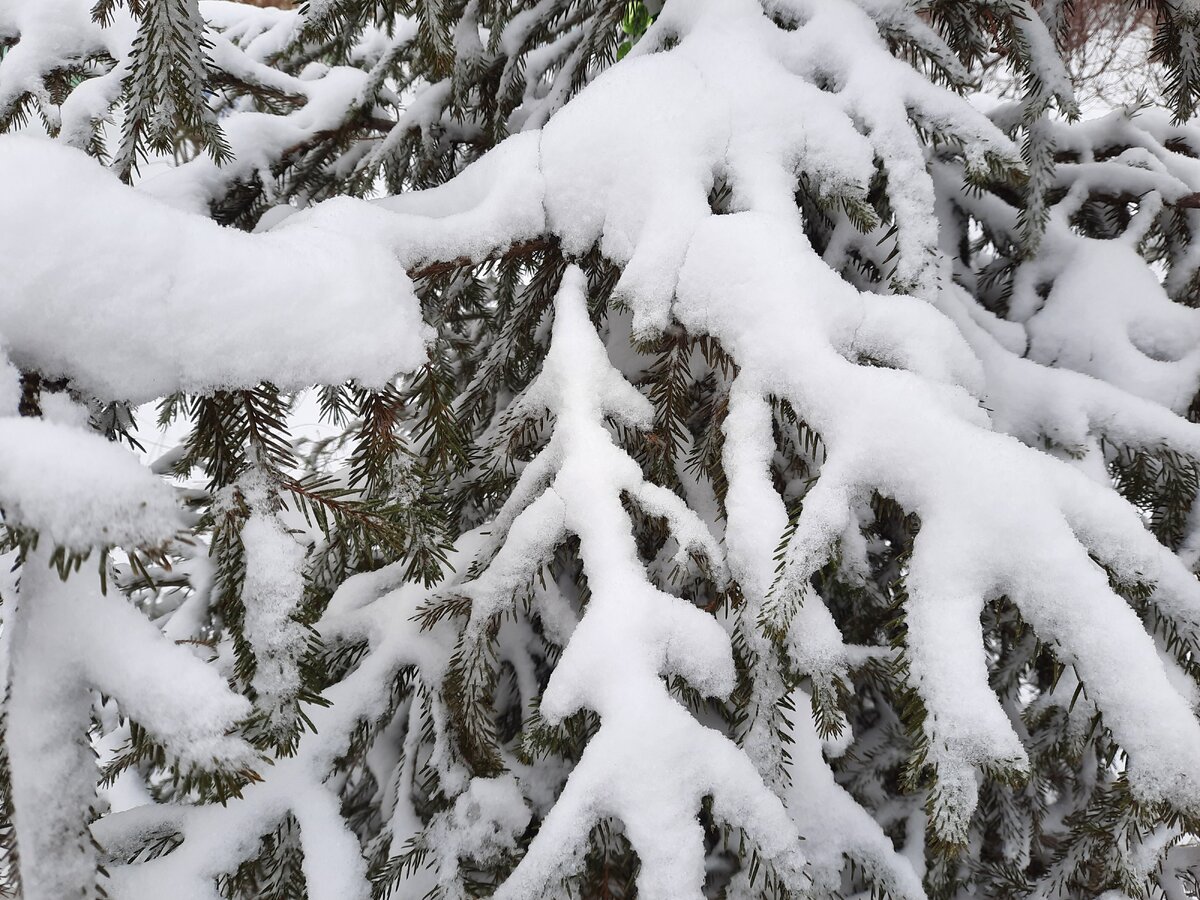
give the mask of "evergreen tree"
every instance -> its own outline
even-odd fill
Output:
[[[293,11],[206,0],[0,0],[0,180],[0,490],[7,576],[1,584],[0,888],[29,900],[75,897],[294,900],[598,897],[1186,898],[1200,893],[1200,162],[1200,14],[1184,0],[1152,4],[1171,109],[1129,108],[1081,121],[1059,50],[1070,29],[1070,0],[312,0]],[[969,96],[984,61],[999,53],[1021,83],[1020,98],[982,113]],[[180,444],[154,460],[144,450],[155,409]],[[325,425],[315,438],[302,421],[315,408]]]

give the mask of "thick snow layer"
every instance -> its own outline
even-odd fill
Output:
[[[572,256],[596,246],[624,267],[618,290],[639,336],[678,321],[694,336],[713,336],[738,364],[723,433],[728,492],[723,544],[676,494],[647,484],[608,426],[647,427],[654,410],[614,364],[588,316],[583,272],[569,267],[545,325],[551,344],[540,376],[507,410],[513,416],[551,414],[553,431],[488,529],[461,541],[452,589],[472,603],[463,641],[482,640],[568,535],[576,537],[590,595],[581,615],[551,585],[533,591],[548,637],[565,645],[540,704],[548,724],[588,708],[601,724],[557,797],[505,758],[514,778],[472,779],[453,749],[441,692],[458,635],[446,623],[423,632],[414,619],[427,594],[386,570],[346,582],[317,628],[327,641],[367,642],[362,662],[331,690],[297,750],[229,808],[160,806],[126,810],[96,823],[100,842],[119,849],[166,823],[186,838],[173,854],[113,870],[114,897],[212,898],[212,878],[233,869],[289,810],[298,821],[311,899],[367,897],[361,847],[338,813],[338,779],[327,778],[359,725],[392,712],[382,688],[411,665],[429,698],[394,711],[406,758],[377,753],[368,765],[412,779],[419,735],[434,734],[429,760],[455,804],[436,824],[446,866],[508,852],[536,809],[541,829],[498,898],[540,898],[577,863],[593,824],[615,817],[640,856],[640,897],[700,896],[706,856],[697,808],[710,795],[717,819],[742,829],[790,889],[837,885],[844,856],[869,867],[900,896],[920,897],[919,836],[897,854],[879,826],[833,780],[800,690],[773,659],[762,628],[780,595],[804,603],[783,625],[789,665],[816,684],[879,648],[848,647],[809,579],[837,553],[864,555],[859,513],[875,493],[895,500],[922,523],[906,572],[904,661],[923,703],[939,791],[930,826],[944,839],[965,839],[982,768],[1026,769],[1021,719],[989,687],[980,616],[986,602],[1006,596],[1076,678],[1124,751],[1135,796],[1200,811],[1200,734],[1195,696],[1104,572],[1155,585],[1150,602],[1190,632],[1200,627],[1200,588],[1190,570],[1145,530],[1140,513],[1111,490],[1094,452],[1101,437],[1139,448],[1163,443],[1200,456],[1198,429],[1178,418],[1200,379],[1195,312],[1174,304],[1135,252],[1149,220],[1197,180],[1144,146],[1124,159],[1121,188],[1144,200],[1125,241],[1095,241],[1073,235],[1069,217],[1104,161],[1059,167],[1067,198],[1047,225],[1048,264],[1031,262],[1017,274],[1010,322],[995,319],[957,286],[935,214],[945,202],[913,123],[961,150],[955,166],[1016,159],[1014,145],[985,116],[892,56],[868,11],[886,14],[884,0],[776,0],[769,8],[795,27],[777,27],[756,0],[671,1],[627,61],[598,77],[543,128],[512,137],[444,187],[368,203],[343,199],[272,219],[264,234],[237,234],[146,196],[202,211],[230,171],[251,176],[299,137],[336,122],[362,86],[358,73],[315,67],[301,84],[232,51],[282,40],[295,21],[280,13],[241,29],[225,6],[218,62],[309,100],[288,118],[234,113],[228,130],[240,161],[227,171],[200,159],[127,190],[79,155],[25,138],[0,140],[0,333],[14,361],[104,397],[146,399],[175,390],[382,380],[421,361],[423,332],[406,269],[431,260],[482,259],[518,241],[552,234]],[[663,681],[678,675],[707,697],[728,698],[736,680],[727,624],[655,586],[641,563],[624,500],[664,519],[681,550],[706,555],[719,582],[731,573],[746,596],[736,624],[761,658],[753,689],[760,707],[740,746],[684,708]],[[896,224],[895,297],[860,293],[828,263],[857,239],[843,230],[824,259],[811,246],[795,200],[797,173],[831,206],[861,204],[881,163]],[[269,659],[300,595],[301,546],[262,509],[246,525],[248,638]],[[789,514],[772,480],[772,399],[783,399],[819,434],[827,454],[786,547],[776,554]],[[215,733],[242,710],[202,695],[195,729],[163,709],[165,687],[135,695],[129,680],[141,670],[112,661],[117,674],[84,673],[153,726],[236,757]],[[22,673],[13,700],[26,716],[41,702],[81,717],[82,702]],[[507,623],[496,642],[528,703],[538,680],[520,649],[530,635]],[[400,784],[389,808],[394,850],[420,825]],[[798,707],[789,773],[770,711],[789,697]],[[961,200],[1002,235],[1018,226],[993,196]],[[295,682],[292,657],[255,684],[261,694],[285,694]],[[429,84],[408,111],[416,124],[450,88]],[[49,737],[34,727],[17,755],[28,773]],[[1034,448],[1044,438],[1093,455],[1077,465]],[[39,525],[51,533],[69,508],[54,494]],[[718,182],[730,187],[729,212],[715,216],[707,199]],[[12,659],[37,666],[17,618]],[[0,501],[39,509],[0,477]],[[82,261],[66,270],[43,248],[62,245]],[[45,764],[65,773],[75,758],[59,747]],[[17,811],[48,801],[25,783]],[[1049,91],[1064,91],[1059,70],[1041,68]],[[9,377],[0,404],[14,403]]]
[[[87,812],[93,803],[98,775],[91,750],[83,736],[90,726],[94,689],[116,700],[123,713],[144,727],[183,767],[221,765],[236,769],[251,769],[259,762],[253,749],[228,732],[251,711],[248,701],[230,691],[218,672],[165,638],[156,627],[121,598],[100,594],[96,576],[90,567],[63,581],[49,564],[49,549],[38,549],[24,566],[16,611],[6,611],[5,625],[12,670],[6,707],[6,747],[10,765],[14,818],[22,867],[22,894],[30,900],[58,900],[92,879],[97,860],[86,834]]]
[[[717,817],[743,829],[786,884],[798,887],[807,883],[796,832],[778,797],[768,789],[746,756],[722,734],[701,725],[667,690],[659,675],[680,675],[705,695],[725,696],[732,689],[734,676],[727,636],[715,621],[693,605],[659,591],[649,581],[638,558],[629,516],[621,504],[622,490],[639,495],[640,469],[614,442],[603,424],[606,416],[645,422],[646,402],[612,366],[587,314],[582,271],[569,267],[556,299],[551,346],[540,375],[520,402],[524,409],[548,408],[555,416],[555,434],[540,458],[554,474],[545,492],[516,515],[502,549],[478,581],[464,586],[473,600],[472,625],[482,626],[504,600],[511,603],[513,570],[523,564],[527,576],[539,568],[548,543],[541,534],[575,533],[592,597],[552,676],[541,701],[542,716],[553,723],[583,707],[599,712],[601,725],[521,863],[496,894],[503,899],[539,897],[562,876],[562,860],[578,857],[593,824],[609,816],[619,819],[641,862],[637,883],[640,897],[669,898],[699,893],[705,874],[702,834],[696,815],[703,796],[712,795]],[[680,544],[712,545],[704,525],[672,495],[668,519],[684,525]],[[510,504],[525,499],[520,485]]]
[[[785,802],[801,833],[805,835],[805,848],[809,858],[813,880],[817,887],[832,893],[839,889],[845,853],[861,864],[888,886],[892,895],[915,898],[924,896],[921,881],[908,860],[895,854],[891,841],[876,821],[836,782],[822,755],[821,745],[810,712],[810,696],[798,689],[792,697],[795,710],[786,730],[790,739],[791,783],[785,791]]]
[[[183,526],[171,488],[142,465],[133,452],[85,430],[51,421],[0,416],[0,505],[5,523],[35,530],[54,545],[85,551],[97,545],[154,545],[166,542]]]
[[[912,107],[880,107],[863,92],[814,93],[811,119],[781,118],[773,98],[819,62],[835,80],[871,69],[837,34],[835,26],[862,28],[845,4],[807,5],[810,21],[795,32],[780,32],[763,19],[754,4],[695,5],[669,7],[654,29],[676,30],[684,39],[672,53],[635,61],[603,75],[546,127],[540,148],[548,226],[578,253],[596,241],[626,266],[622,286],[642,327],[657,327],[668,309],[694,333],[714,334],[742,366],[739,382],[749,396],[786,395],[829,446],[820,493],[807,501],[787,564],[799,582],[823,563],[846,528],[846,509],[875,491],[896,499],[924,523],[909,575],[909,647],[913,676],[928,708],[934,759],[944,777],[946,829],[962,830],[974,804],[974,765],[1025,766],[1025,750],[988,685],[978,616],[985,598],[1010,595],[1036,630],[1076,667],[1131,760],[1129,778],[1140,795],[1200,805],[1200,731],[1185,698],[1177,693],[1133,610],[1112,592],[1090,552],[1124,573],[1153,573],[1163,603],[1195,622],[1200,590],[1180,562],[1146,534],[1136,510],[1074,469],[996,432],[979,401],[988,369],[961,333],[932,306],[862,297],[830,270],[808,245],[790,193],[796,165],[832,186],[861,182],[856,133],[836,131],[847,115],[875,118],[871,137],[900,182],[901,251],[913,289],[941,305],[935,229],[928,225],[936,195],[919,144],[889,137]],[[763,591],[774,577],[773,549],[787,517],[764,472],[768,432],[749,430],[733,410],[726,431],[726,465],[730,475],[728,544],[731,568],[744,586]],[[956,129],[973,150],[1011,156],[1011,147],[979,115],[921,87],[909,99],[942,127]],[[718,174],[732,185],[734,214],[711,217],[702,200]],[[859,366],[854,359],[882,349],[895,369]],[[564,665],[585,635],[586,617],[564,655]],[[806,156],[810,147],[839,147],[829,159]],[[877,84],[892,61],[881,53]],[[786,63],[771,76],[772,56]],[[546,702],[558,703],[553,682]],[[637,158],[636,166],[607,161]]]
[[[286,721],[301,689],[299,667],[307,646],[307,632],[295,619],[304,599],[304,565],[306,550],[271,511],[271,487],[265,476],[255,473],[241,481],[242,491],[252,512],[240,531],[245,557],[245,570],[242,586],[244,613],[243,631],[256,661],[252,684],[259,706],[273,723]]]
[[[1189,249],[1174,263],[1165,285],[1137,251],[1155,220],[1166,213],[1165,207],[1191,194],[1200,180],[1200,165],[1185,155],[1168,150],[1164,145],[1179,138],[1172,125],[1150,110],[1130,117],[1120,112],[1074,125],[1054,124],[1050,132],[1061,153],[1072,153],[1079,161],[1057,165],[1054,185],[1067,193],[1051,207],[1039,253],[1017,266],[1013,282],[1009,321],[1002,322],[983,314],[979,321],[1013,351],[1048,367],[1079,371],[1182,414],[1200,387],[1200,359],[1194,346],[1200,337],[1200,313],[1172,299],[1168,292],[1181,292],[1195,271],[1197,250]],[[1078,234],[1071,222],[1091,195],[1126,195],[1139,198],[1130,221],[1121,236],[1102,241]],[[938,172],[940,202],[950,200],[984,224],[990,233],[1011,239],[1019,230],[1017,210],[991,196],[959,191],[960,180],[949,182]],[[990,391],[1001,404],[1020,397],[1020,391]],[[1114,146],[1130,147],[1119,154],[1098,156]],[[981,310],[970,300],[963,305],[978,318]],[[942,247],[949,259],[957,255],[956,247]]]
[[[395,255],[375,243],[353,240],[344,233],[345,212],[338,213],[339,229],[324,228],[319,210],[292,220],[276,234],[248,235],[160,204],[125,186],[81,153],[45,141],[19,136],[0,136],[0,279],[0,331],[14,363],[53,377],[69,377],[75,387],[100,397],[142,402],[179,390],[251,387],[265,379],[284,389],[356,379],[366,385],[380,385],[396,373],[414,367],[424,359],[424,332],[409,277]],[[66,266],[54,247],[71,248],[71,263]]]
[[[1030,359],[1091,374],[1131,393],[1154,400],[1175,411],[1186,412],[1200,382],[1200,312],[1171,301],[1151,269],[1126,241],[1072,238],[1059,249],[1052,244],[1045,251],[1060,271],[1041,309],[1028,321]],[[1038,273],[1031,268],[1026,277],[1035,278]]]
[[[512,243],[541,235],[546,224],[542,206],[544,187],[539,164],[541,134],[531,133],[514,136],[488,153],[451,182],[429,190],[387,197],[376,201],[376,206],[394,215],[377,217],[379,231],[410,266],[423,261],[464,258],[478,260]],[[318,214],[334,206],[351,207],[351,201],[335,201],[318,206]]]

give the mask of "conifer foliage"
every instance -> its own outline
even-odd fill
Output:
[[[314,900],[598,897],[1187,898],[1200,890],[1200,129],[1190,121],[1200,88],[1200,12],[1186,0],[1157,0],[1155,58],[1167,73],[1171,109],[1124,108],[1083,122],[1057,49],[1070,26],[1070,0],[312,0],[291,11],[213,0],[0,0],[0,432],[2,741],[0,745],[0,890],[28,899]],[[984,112],[970,97],[983,57],[999,52],[1022,83],[1022,97]],[[159,457],[145,451],[157,423],[179,441]]]

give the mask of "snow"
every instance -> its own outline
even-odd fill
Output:
[[[646,401],[614,370],[587,316],[582,271],[568,268],[556,299],[551,346],[540,375],[521,402],[527,408],[542,403],[555,414],[555,432],[544,454],[556,471],[544,493],[516,516],[505,545],[491,565],[506,565],[510,547],[530,572],[541,566],[512,535],[526,522],[541,520],[541,499],[553,495],[560,525],[578,536],[591,599],[544,691],[540,712],[553,723],[584,707],[597,711],[602,723],[520,864],[497,892],[500,898],[537,897],[562,876],[562,865],[576,866],[592,825],[610,815],[621,821],[641,863],[637,881],[639,896],[662,899],[700,891],[704,878],[703,846],[696,814],[702,797],[712,794],[717,817],[742,827],[787,885],[806,884],[796,833],[778,798],[768,790],[748,759],[722,734],[699,724],[667,691],[659,674],[678,674],[704,694],[726,696],[734,684],[727,636],[714,620],[689,603],[660,592],[646,578],[619,495],[642,482],[639,467],[614,444],[603,424],[606,415],[644,422]],[[487,621],[500,598],[512,595],[506,581],[492,589],[489,567],[469,589],[473,598],[472,623]],[[701,535],[705,526],[697,521],[687,529]],[[676,517],[695,516],[680,505]]]
[[[777,386],[782,379],[800,414],[823,436],[830,453],[821,481],[841,479],[849,497],[873,488],[921,516],[922,526],[909,572],[907,615],[914,675],[946,753],[943,763],[1023,765],[1024,752],[986,681],[979,629],[981,600],[1003,594],[1011,595],[1041,637],[1057,641],[1088,683],[1090,692],[1133,759],[1130,778],[1149,798],[1181,793],[1200,801],[1199,726],[1172,687],[1136,617],[1087,556],[1089,548],[1110,560],[1118,542],[1144,542],[1146,535],[1134,508],[1078,473],[989,430],[980,410],[963,395],[935,390],[905,372],[851,366],[831,349],[810,338],[819,328],[787,285],[816,281],[822,270],[813,265],[803,277],[776,271],[804,247],[794,224],[748,213],[711,219],[698,231],[681,277],[676,315],[688,326],[713,331],[752,374],[756,357]],[[748,278],[738,255],[777,246],[791,230],[796,250],[760,256],[757,279]],[[794,542],[809,541],[809,527],[830,538],[836,534],[820,515],[811,521],[806,507]],[[1183,567],[1162,547],[1155,559],[1165,572],[1177,573]],[[1092,528],[1106,522],[1104,544],[1078,532],[1085,521]],[[1197,610],[1197,585],[1181,578],[1188,610]],[[770,566],[770,546],[752,538],[746,543],[759,548],[763,566]],[[829,272],[826,297],[849,290]],[[737,291],[739,304],[718,304],[717,299]],[[733,552],[737,522],[731,519],[727,537]]]
[[[766,35],[762,17],[734,3],[715,9],[692,3],[686,25],[666,12],[654,28],[676,27],[686,35],[676,52],[607,72],[546,128],[542,148],[548,222],[577,251],[597,239],[635,274],[643,247],[655,280],[643,275],[631,302],[647,328],[662,320],[664,298],[674,297],[673,313],[691,332],[714,334],[741,365],[739,379],[749,393],[785,395],[830,448],[821,480],[835,508],[806,505],[794,543],[827,548],[844,527],[835,507],[875,490],[921,516],[922,529],[911,565],[907,611],[913,677],[929,710],[935,760],[947,779],[946,833],[960,835],[975,801],[971,767],[993,764],[1022,770],[1025,750],[987,684],[979,623],[983,600],[1009,594],[1036,630],[1076,666],[1131,760],[1130,779],[1146,800],[1173,796],[1193,808],[1200,803],[1200,729],[1130,608],[1111,591],[1088,551],[1122,569],[1118,544],[1145,543],[1138,512],[1079,473],[994,431],[978,400],[985,372],[960,334],[927,305],[905,308],[904,326],[883,329],[899,370],[857,366],[847,360],[842,328],[879,328],[879,303],[861,298],[811,251],[790,196],[793,167],[803,145],[840,147],[832,122],[850,113],[887,119],[848,87],[847,96],[818,94],[830,114],[813,116],[812,135],[798,134],[755,90],[722,98],[724,86],[742,88],[771,57],[748,51],[785,43],[796,56],[855,43],[835,40],[832,27],[855,19],[811,11],[818,38],[809,35],[809,23],[794,33]],[[760,477],[759,499],[741,495],[735,474],[764,469],[762,413],[756,439],[733,411],[727,430],[730,517],[726,535],[734,574],[757,591],[772,580],[771,536],[781,533],[782,509]],[[921,149],[881,129],[877,149],[902,180],[896,215],[926,222],[934,194]],[[906,280],[920,293],[935,299],[945,278],[935,257],[936,232],[913,231]],[[940,99],[929,115],[962,132],[966,143],[990,142],[1001,157],[1013,153],[1004,139],[971,110],[953,109]],[[705,105],[683,125],[667,120],[657,132],[654,111],[629,132],[620,127],[629,111],[687,108],[681,85],[704,79]],[[1165,548],[1150,554],[1177,606],[1195,617],[1200,591]],[[603,167],[634,148],[650,180],[614,192],[598,188],[613,179]],[[734,214],[705,216],[700,203],[717,166],[734,187]],[[844,49],[821,59],[848,76],[879,79],[861,58],[850,66]],[[675,218],[642,243],[639,228],[659,202],[675,211]],[[802,581],[825,559],[802,553],[788,577]],[[564,664],[586,632],[586,617],[564,655]],[[763,131],[786,138],[774,148],[759,137]],[[711,145],[724,155],[697,166]],[[932,358],[947,367],[926,372]],[[839,179],[854,182],[853,168]]]
[[[253,471],[239,486],[252,513],[239,532],[245,555],[245,570],[242,586],[242,601],[244,605],[244,633],[255,659],[255,670],[251,684],[258,702],[273,726],[285,725],[301,689],[299,666],[308,645],[306,631],[294,618],[304,601],[304,565],[306,550],[271,512],[271,486],[264,475]]]
[[[251,711],[248,701],[230,691],[218,673],[163,637],[154,625],[121,599],[100,594],[96,576],[78,572],[64,582],[50,566],[49,550],[39,549],[24,566],[16,612],[6,611],[5,628],[11,662],[6,733],[14,809],[22,865],[23,895],[31,900],[55,900],[94,878],[95,850],[86,836],[87,812],[93,802],[99,772],[83,735],[91,722],[92,688],[116,699],[124,713],[146,728],[183,767],[223,765],[238,769],[252,768],[259,760],[251,748],[229,731]]]
[[[251,236],[163,205],[123,185],[82,154],[38,139],[12,135],[0,137],[0,242],[7,248],[0,262],[0,330],[13,363],[51,377],[70,377],[72,385],[97,397],[142,402],[177,391],[248,388],[267,380],[283,390],[354,379],[374,387],[423,361],[425,331],[405,268],[385,248],[346,237],[348,212],[335,208],[330,228],[320,209],[292,218],[277,232]],[[66,269],[46,247],[71,247],[74,262]],[[351,323],[362,323],[377,338],[365,346]],[[69,330],[55,326],[70,320]]]
[[[784,798],[790,813],[804,836],[814,884],[820,889],[831,892],[839,890],[845,852],[879,878],[895,896],[917,898],[924,896],[920,878],[909,861],[893,851],[892,843],[875,820],[836,782],[821,754],[821,746],[810,712],[810,696],[798,688],[793,696],[794,714],[785,731],[791,739],[792,779]]]
[[[97,545],[158,545],[171,539],[183,524],[173,493],[164,482],[141,465],[133,452],[75,426],[10,416],[0,418],[0,501],[6,523],[35,531],[57,545],[84,552]]]
[[[21,397],[20,374],[5,355],[0,354],[0,417],[9,417],[17,414]]]
[[[545,188],[539,167],[541,136],[536,133],[516,135],[490,151],[451,182],[428,190],[381,198],[373,205],[392,214],[376,216],[376,227],[408,266],[434,260],[479,259],[519,241],[539,237],[546,226],[542,205]],[[346,214],[345,224],[353,229],[357,224],[351,216],[356,206],[353,201],[337,200],[322,204],[315,213],[322,214],[332,207]]]
[[[1198,691],[1107,576],[1153,584],[1149,602],[1191,637],[1200,632],[1195,533],[1178,556],[1159,543],[1110,484],[1099,442],[1200,455],[1200,427],[1182,420],[1200,382],[1200,323],[1138,254],[1153,219],[1200,184],[1197,165],[1170,151],[1164,123],[1041,124],[1077,161],[1055,167],[1058,188],[1038,257],[1020,260],[1007,319],[984,310],[961,284],[942,224],[952,204],[1010,239],[1020,228],[1015,211],[992,195],[956,196],[964,174],[993,160],[1017,166],[1018,151],[994,121],[891,55],[872,15],[896,24],[905,10],[880,0],[780,0],[770,6],[797,26],[778,29],[755,0],[670,2],[627,61],[599,76],[539,129],[567,88],[553,81],[515,119],[526,127],[442,187],[368,202],[345,198],[269,214],[254,235],[218,227],[202,215],[233,178],[264,177],[288,148],[338,124],[368,94],[361,70],[317,65],[294,77],[264,63],[297,27],[295,15],[210,5],[217,65],[306,100],[285,117],[236,109],[223,123],[238,160],[224,169],[201,157],[124,187],[79,152],[29,137],[0,137],[0,338],[11,360],[95,397],[143,402],[174,392],[346,382],[377,386],[423,363],[428,336],[408,272],[432,261],[482,261],[518,242],[553,235],[570,259],[597,246],[622,268],[607,345],[588,314],[585,273],[570,264],[542,329],[550,345],[539,375],[502,410],[507,422],[550,414],[549,436],[491,522],[457,542],[453,573],[432,592],[404,582],[399,565],[346,580],[315,628],[329,644],[366,642],[362,660],[311,714],[315,729],[228,808],[163,803],[115,811],[93,827],[99,842],[120,849],[161,827],[184,835],[180,849],[149,862],[112,866],[113,897],[213,898],[212,878],[235,868],[289,811],[297,820],[311,900],[366,900],[366,860],[341,812],[335,768],[364,721],[402,742],[367,759],[386,791],[387,844],[394,852],[423,830],[411,796],[419,742],[451,803],[424,831],[447,887],[463,863],[492,864],[511,853],[537,813],[540,828],[497,898],[541,898],[580,866],[593,825],[614,818],[639,855],[638,895],[651,900],[701,895],[707,865],[698,808],[711,795],[717,821],[741,829],[789,891],[839,889],[846,856],[904,898],[922,897],[923,837],[966,843],[983,771],[1027,775],[1032,751],[1020,712],[991,688],[981,615],[989,602],[1006,597],[1067,670],[1058,692],[1081,682],[1080,711],[1099,712],[1128,759],[1124,773],[1137,800],[1200,812]],[[65,834],[82,834],[95,786],[84,745],[60,737],[85,728],[94,688],[191,764],[256,762],[230,729],[251,711],[217,674],[80,574],[61,584],[48,570],[44,549],[25,565],[16,614],[5,613],[11,659],[10,750],[23,861],[48,859]],[[16,371],[0,371],[0,496],[6,518],[71,548],[166,541],[179,525],[173,495],[129,453],[82,430],[81,407],[50,399],[45,422],[15,418]],[[827,760],[862,736],[822,743],[809,713],[811,694],[871,658],[900,659],[923,704],[937,792],[898,850],[868,809],[837,784]],[[724,427],[725,521],[694,478],[680,495],[651,483],[614,437],[615,426],[646,430],[655,410],[627,375],[638,363],[625,338],[652,336],[673,323],[717,341],[736,362]],[[526,707],[539,692],[529,623],[510,620],[527,593],[560,653],[538,707],[550,727],[585,709],[601,723],[571,772],[532,771],[502,750],[505,776],[474,778],[456,751],[443,691],[456,649],[494,638]],[[243,528],[245,633],[258,665],[251,688],[270,711],[298,693],[306,548],[278,516],[269,482],[248,478],[240,486],[252,512]],[[849,646],[811,579],[838,554],[860,579],[867,569],[862,512],[878,494],[921,521],[904,573],[903,647]],[[724,620],[659,588],[641,561],[624,500],[665,521],[679,554],[703,556],[718,588],[735,578],[743,606]],[[830,205],[865,202],[879,163],[886,173],[896,235],[841,229],[823,256],[812,246],[794,196],[799,172]],[[773,480],[772,402],[785,400],[819,437],[825,453],[787,544],[789,512]],[[673,697],[666,682],[678,676],[705,697],[728,701],[736,682],[731,632],[757,661],[741,745]],[[1102,241],[1077,235],[1071,217],[1101,183],[1140,198],[1124,236]],[[53,897],[91,875],[94,852],[83,842],[25,886],[32,900]],[[894,295],[862,292],[839,273],[855,252],[877,261],[895,246]],[[545,565],[570,535],[577,538],[589,600],[540,579]],[[1039,101],[1069,105],[1069,88],[1032,19],[1021,26],[1045,86]],[[434,123],[453,87],[443,80],[414,93],[392,140]],[[452,595],[470,601],[469,620],[419,627],[419,612]],[[408,668],[425,691],[392,709],[384,687]],[[532,9],[496,38],[510,50],[528,41]],[[963,151],[934,162],[913,123]],[[707,198],[718,178],[733,190],[729,212],[714,215]],[[111,82],[80,96],[78,121],[94,114]],[[0,73],[27,84],[30,60],[9,54]],[[475,58],[481,35],[460,27],[455,46]],[[168,633],[187,634],[198,613],[181,607]],[[580,50],[576,34],[528,65]],[[1116,135],[1134,146],[1116,157],[1094,152]],[[71,266],[45,250],[70,247]],[[929,49],[938,37],[913,20]]]
[[[469,860],[480,865],[494,864],[517,851],[518,840],[529,824],[531,815],[519,786],[511,774],[495,778],[473,778],[466,790],[459,794],[448,813],[435,819],[426,833],[425,840],[437,859],[438,880],[445,890],[453,890],[461,861]]]
[[[90,96],[97,88],[87,87],[79,98],[72,100],[61,109],[53,104],[43,81],[45,76],[60,66],[103,53],[117,59],[125,57],[133,37],[132,23],[124,17],[116,27],[106,29],[91,20],[90,11],[93,3],[88,0],[6,0],[0,11],[0,35],[19,37],[19,41],[0,59],[0,119],[4,118],[15,103],[27,92],[38,100],[50,127],[62,126],[65,138],[79,147],[80,123],[100,113],[107,114],[107,103],[92,103]],[[119,88],[112,78],[103,80],[110,90]]]
[[[289,96],[298,96],[305,101],[299,109],[286,116],[250,111],[237,112],[221,120],[221,128],[235,157],[232,163],[219,165],[206,155],[200,155],[179,166],[165,167],[149,173],[139,184],[140,190],[175,207],[206,216],[211,203],[222,197],[231,184],[259,177],[268,192],[274,183],[271,167],[273,162],[288,151],[302,147],[317,134],[336,130],[343,122],[347,110],[360,101],[366,79],[365,73],[348,67],[327,68],[309,78],[284,76],[276,70],[261,64],[255,66],[248,63],[245,54],[234,50],[227,42],[219,40],[214,44],[214,63],[226,70]]]
[[[403,666],[416,666],[421,678],[436,688],[455,645],[450,627],[423,631],[413,617],[426,592],[412,583],[394,590],[380,583],[372,602],[356,609],[337,597],[316,627],[326,642],[368,640],[369,651],[358,668],[326,692],[329,707],[307,709],[315,729],[303,737],[296,755],[277,760],[264,774],[264,782],[246,787],[242,798],[223,807],[164,804],[137,808],[100,819],[92,828],[97,840],[106,847],[122,847],[137,841],[137,836],[166,826],[182,832],[185,842],[173,853],[139,864],[113,864],[106,887],[114,900],[141,900],[146,897],[169,896],[185,900],[214,900],[212,879],[234,868],[257,848],[258,836],[272,829],[290,809],[298,819],[310,900],[366,900],[371,894],[359,845],[338,814],[337,780],[328,777],[361,720],[373,721],[383,714],[387,699],[378,686],[390,683]],[[450,561],[461,571],[477,546],[478,536],[466,535]]]

